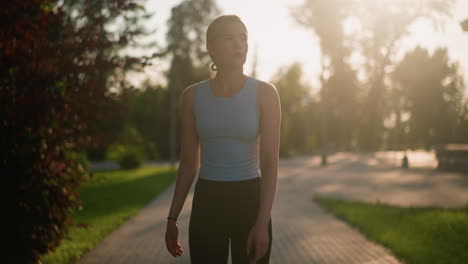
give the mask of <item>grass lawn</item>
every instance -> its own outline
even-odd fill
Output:
[[[56,251],[45,255],[41,259],[42,263],[66,264],[73,263],[96,245],[112,231],[136,213],[144,206],[173,182],[176,176],[176,170],[167,167],[145,166],[138,169],[132,170],[122,170],[99,172],[95,172],[95,177],[80,186],[79,193],[83,203],[83,210],[76,212],[73,218],[73,225],[70,229],[68,234]]]
[[[392,206],[380,203],[368,203],[320,197],[315,197],[314,200],[323,207],[359,230],[369,239],[381,244],[389,249],[399,258],[409,264],[440,264],[451,263],[455,264],[468,263],[468,207],[459,209],[446,209],[427,207],[402,207]]]

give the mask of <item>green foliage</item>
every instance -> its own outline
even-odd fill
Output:
[[[116,143],[109,146],[107,154],[107,159],[114,161],[118,163],[122,169],[132,169],[140,167],[145,159],[145,155],[143,149],[139,146],[125,145]]]
[[[72,160],[77,162],[81,168],[87,168],[89,165],[89,163],[86,152],[82,150],[80,151],[78,151],[74,149],[69,149],[64,151],[65,159],[68,160]]]
[[[169,105],[168,90],[164,87],[158,86],[152,87],[150,83],[146,81],[142,89],[132,95],[128,102],[129,108],[127,119],[137,130],[143,141],[141,144],[144,149],[145,154],[148,159],[156,160],[169,158],[168,149],[168,143]]]
[[[459,119],[463,112],[463,95],[464,87],[463,80],[459,73],[458,64],[449,62],[448,50],[440,48],[435,50],[433,54],[429,54],[427,50],[417,46],[413,51],[409,52],[397,66],[393,74],[396,85],[394,92],[395,101],[401,102],[398,110],[400,115],[406,114],[410,117],[401,123],[399,129],[407,133],[401,135],[401,139],[410,147],[424,147],[428,148],[432,146],[449,142],[454,142],[457,138],[457,133],[460,129]]]
[[[107,159],[115,161],[119,164],[121,168],[126,169],[131,169],[139,167],[143,162],[146,158],[144,148],[145,142],[139,132],[133,125],[127,124],[122,131],[117,141],[109,146],[108,145]]]
[[[41,261],[45,264],[70,264],[74,263],[83,255],[94,247],[101,241],[111,232],[133,216],[150,201],[162,192],[175,180],[176,170],[162,167],[145,166],[135,170],[121,170],[96,172],[94,177],[88,180],[80,186],[79,190],[80,196],[83,202],[83,210],[75,211],[73,217],[73,225],[67,233],[67,237],[62,242],[56,251],[52,252],[41,257]],[[164,221],[165,219],[155,219],[155,221]]]
[[[218,15],[220,11],[214,0],[185,0],[171,9],[171,16],[168,21],[168,30],[166,37],[171,58],[170,68],[167,73],[169,89],[175,91],[176,98],[179,98],[182,89],[196,82],[209,77],[209,68],[210,58],[206,50],[205,35],[206,26]]]
[[[409,264],[416,264],[437,263],[452,264],[464,263],[468,258],[468,221],[468,206],[460,209],[447,209],[424,207],[402,207],[392,206],[381,203],[370,204],[368,203],[329,198],[317,197],[315,201],[336,215],[359,229],[370,239],[382,244],[393,252],[397,256]]]
[[[126,169],[132,169],[137,168],[141,166],[143,162],[143,157],[138,154],[141,154],[133,149],[127,149],[127,151],[121,157],[118,161],[119,164],[121,168]]]
[[[298,23],[310,29],[318,36],[322,52],[322,72],[320,77],[321,85],[320,97],[321,103],[320,115],[321,139],[322,146],[343,150],[349,150],[357,147],[368,150],[376,150],[383,146],[389,146],[384,124],[389,114],[389,109],[394,101],[388,100],[387,93],[390,88],[386,79],[390,77],[387,69],[394,65],[393,56],[400,48],[397,44],[408,32],[408,27],[416,20],[423,17],[429,18],[437,25],[441,18],[446,18],[450,13],[450,9],[454,1],[437,0],[431,1],[417,1],[395,0],[390,1],[360,0],[304,0],[302,5],[298,6],[293,13],[294,17]],[[363,78],[362,82],[358,82],[356,70],[351,62],[353,55],[361,55],[363,60],[358,69]]]
[[[106,27],[114,18],[130,12],[135,8],[130,1],[3,1],[0,5],[1,32],[0,37],[0,100],[2,107],[0,114],[2,149],[0,153],[0,169],[4,174],[4,183],[10,191],[5,200],[8,216],[6,225],[11,231],[3,237],[7,242],[1,262],[10,263],[36,263],[40,255],[53,250],[59,245],[71,223],[71,212],[81,207],[77,189],[86,177],[84,149],[100,141],[102,131],[92,129],[90,125],[97,122],[103,116],[121,113],[122,109],[116,98],[128,95],[128,86],[118,80],[115,86],[110,77],[115,73],[117,68],[146,65],[145,61],[134,58],[122,57],[114,52],[126,45],[106,31]],[[121,89],[121,95],[108,91],[108,84]],[[139,34],[124,32],[120,36],[124,38]]]
[[[208,65],[210,59],[205,47],[205,35],[206,27],[212,19],[213,19],[221,12],[215,1],[211,0],[185,0],[180,3],[171,9],[171,16],[168,21],[168,31],[166,36],[170,52],[174,60],[171,62],[173,63],[179,59],[181,59],[188,62],[187,67],[190,67],[202,65]],[[173,66],[175,66],[172,63],[171,70]]]
[[[167,127],[169,122],[168,99],[168,89],[159,85],[154,87],[149,81],[144,81],[142,87],[128,95],[128,97],[120,102],[128,110],[119,115],[110,115],[100,120],[93,128],[95,130],[102,130],[106,131],[105,143],[95,147],[87,149],[89,160],[102,160],[106,159],[106,153],[111,144],[122,141],[122,134],[131,127],[132,132],[137,134],[138,141],[144,150],[145,157],[152,160],[164,159],[168,159],[168,131]],[[136,139],[130,133],[126,139]],[[124,143],[129,144],[130,142]]]
[[[312,142],[310,137],[317,137],[317,131],[312,124],[317,123],[317,116],[315,112],[316,105],[310,94],[311,89],[302,79],[303,72],[300,64],[294,63],[288,67],[281,68],[275,75],[275,79],[271,82],[277,87],[281,102],[282,110],[282,116],[280,148],[280,156],[285,157],[293,156],[299,154],[311,153],[315,147],[313,140]]]

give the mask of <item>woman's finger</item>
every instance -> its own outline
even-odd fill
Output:
[[[182,253],[183,253],[183,249],[180,247],[179,247],[175,249],[177,250],[175,251]]]

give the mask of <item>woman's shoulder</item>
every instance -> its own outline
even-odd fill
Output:
[[[205,80],[192,84],[189,86],[183,89],[182,93],[181,94],[181,99],[186,101],[187,102],[193,103],[193,102],[196,92],[197,87],[201,84],[209,80]]]
[[[196,88],[198,85],[198,83],[195,83],[183,89],[181,93],[180,102],[181,105],[188,105],[190,106],[194,104],[196,89]]]
[[[270,83],[271,82],[264,81],[255,77],[249,77],[255,80],[257,84],[260,91],[259,92],[265,93],[269,93],[273,92],[273,93],[277,90],[274,84]]]
[[[208,81],[208,80],[209,79],[194,83],[183,89],[182,94],[182,95],[186,94],[186,96],[193,96],[196,90],[197,86],[199,86],[204,83]]]
[[[271,100],[275,98],[274,97],[278,96],[278,92],[276,86],[273,84],[269,82],[258,79],[256,79],[256,80],[258,84],[258,95],[260,103],[265,102],[271,102]]]

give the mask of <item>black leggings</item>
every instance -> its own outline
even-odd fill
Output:
[[[215,181],[198,178],[195,186],[189,225],[189,245],[191,264],[220,264],[227,263],[229,251],[229,238],[231,243],[232,264],[243,264],[248,263],[247,248],[247,240],[250,229],[255,223],[259,206],[260,185],[261,177],[252,179],[239,181]],[[270,217],[268,227],[269,241],[268,252],[256,263],[265,264],[269,263],[272,240],[272,223]]]

